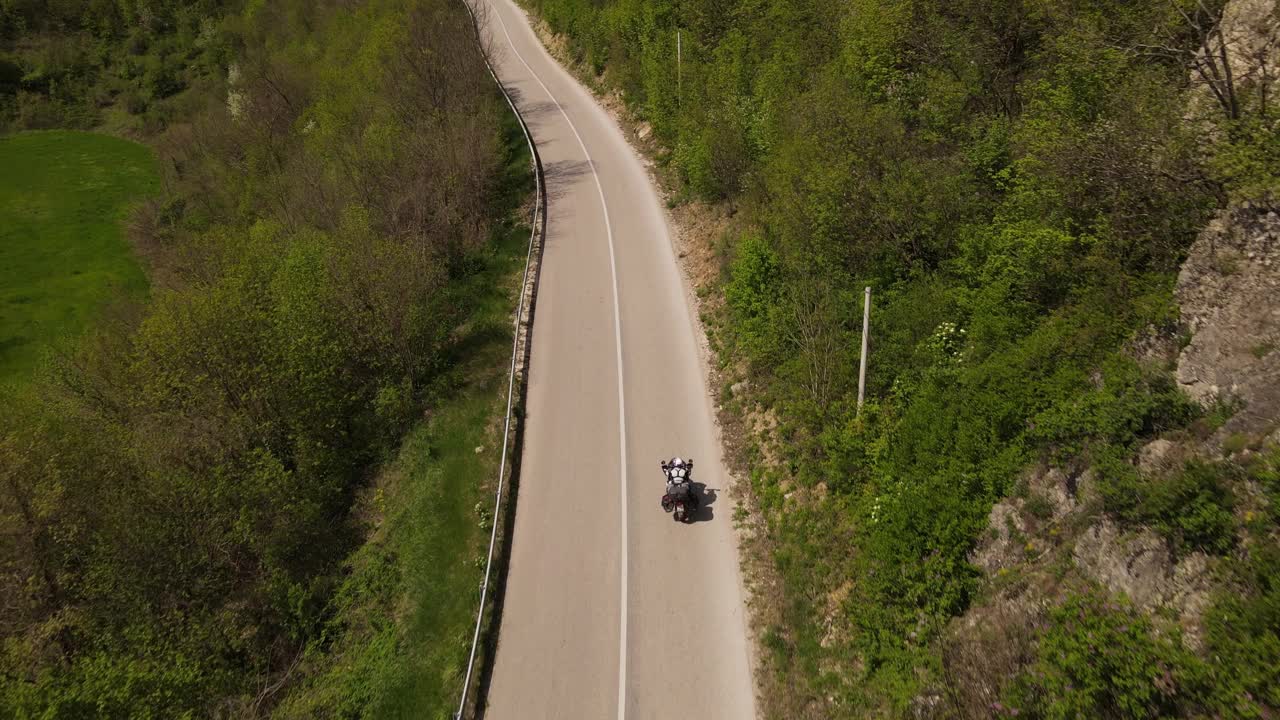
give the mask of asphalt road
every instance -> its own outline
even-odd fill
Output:
[[[506,596],[485,717],[489,720],[714,719],[748,720],[756,715],[732,512],[735,500],[728,494],[694,323],[660,202],[641,163],[614,122],[538,42],[524,13],[511,0],[477,0],[498,74],[527,119],[544,162],[548,189],[548,228],[532,338],[524,448]],[[695,524],[678,524],[658,506],[664,483],[658,461],[676,454],[696,460],[693,479],[706,486],[708,503]]]

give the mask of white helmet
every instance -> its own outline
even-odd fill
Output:
[[[684,467],[685,461],[679,457],[676,457],[673,462],[674,465],[678,467]]]

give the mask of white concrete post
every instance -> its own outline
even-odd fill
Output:
[[[866,286],[864,294],[864,314],[861,347],[857,408],[859,415],[864,401],[869,335],[869,316],[870,310],[871,288]]]

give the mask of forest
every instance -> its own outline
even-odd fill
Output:
[[[719,391],[728,413],[767,415],[776,426],[772,439],[748,438],[745,467],[769,533],[763,549],[783,585],[775,618],[764,627],[766,707],[769,717],[1267,717],[1280,708],[1280,543],[1277,539],[1278,452],[1256,453],[1238,463],[1190,464],[1166,482],[1144,481],[1131,467],[1138,448],[1161,433],[1209,434],[1235,411],[1227,402],[1203,408],[1181,393],[1168,366],[1141,360],[1132,344],[1146,333],[1178,337],[1177,272],[1196,236],[1217,210],[1237,202],[1274,207],[1280,146],[1270,74],[1232,76],[1229,42],[1218,29],[1225,3],[1193,0],[1016,0],[936,2],[932,0],[530,0],[588,81],[621,97],[660,142],[656,158],[679,203],[711,203],[732,220],[714,243],[721,263],[706,324],[726,377],[750,379]],[[1017,647],[1007,642],[979,660],[1011,657],[992,694],[976,699],[952,642],[959,619],[995,592],[971,560],[996,502],[1027,495],[1024,471],[1040,462],[1093,470],[1103,502],[1098,513],[1128,529],[1154,528],[1177,554],[1204,552],[1225,570],[1200,652],[1188,651],[1168,625],[1070,574],[1071,559],[1027,598],[1048,608]],[[867,404],[858,412],[856,395],[864,286],[874,288]],[[1237,483],[1260,489],[1261,510],[1242,511]]]
[[[524,254],[497,247],[527,186],[527,160],[484,62],[466,7],[452,0],[280,1],[6,0],[0,3],[0,128],[9,133],[76,127],[138,140],[155,150],[162,188],[131,211],[126,230],[150,287],[112,300],[82,337],[52,343],[29,379],[4,384],[0,403],[0,715],[7,717],[159,717],[362,716],[393,681],[381,670],[435,674],[454,704],[457,646],[440,644],[441,666],[424,670],[403,661],[396,621],[404,616],[398,559],[382,522],[395,487],[373,480],[424,416],[463,392],[455,373],[491,341],[509,348],[508,259]],[[464,526],[439,541],[459,544],[462,593],[438,589],[472,623],[479,570],[470,569],[478,486],[455,494]],[[452,441],[415,429],[407,473],[424,473],[439,444],[477,443],[465,432]],[[336,673],[338,648],[379,651],[380,666]],[[485,391],[464,420],[484,432],[497,394]],[[284,702],[305,686],[313,703]],[[422,485],[420,503],[442,503]]]

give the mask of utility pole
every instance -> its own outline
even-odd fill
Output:
[[[864,292],[864,314],[861,347],[857,406],[857,411],[859,415],[864,402],[864,397],[869,337],[869,317],[870,309],[871,289],[868,285]]]
[[[678,108],[682,107],[682,54],[681,31],[678,27],[677,32],[677,65],[678,87]]]

